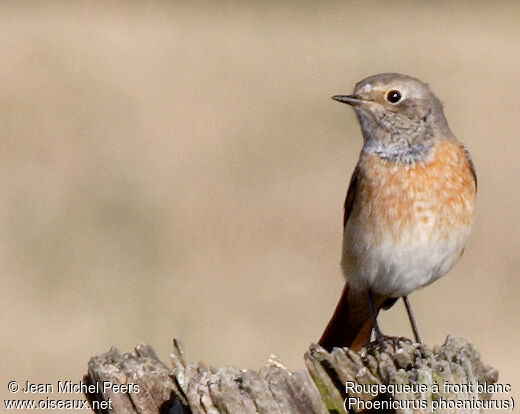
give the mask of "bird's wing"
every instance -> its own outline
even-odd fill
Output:
[[[465,156],[467,160],[468,164],[474,180],[475,186],[475,190],[477,190],[478,186],[476,171],[470,154],[469,151],[466,146],[463,146],[462,148]]]
[[[346,197],[344,205],[344,216],[343,227],[345,228],[349,217],[351,213],[353,208],[355,195],[357,191],[357,186],[359,181],[358,177],[359,175],[359,171],[357,166],[352,175]]]

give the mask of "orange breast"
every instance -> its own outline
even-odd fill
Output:
[[[418,226],[432,232],[437,237],[448,237],[453,228],[470,226],[473,218],[476,187],[471,165],[462,145],[455,141],[439,141],[423,161],[407,166],[400,163],[381,159],[377,154],[362,153],[358,166],[358,185],[351,218],[363,226],[369,226],[373,236],[382,231],[390,231],[394,239],[399,239],[412,227]]]

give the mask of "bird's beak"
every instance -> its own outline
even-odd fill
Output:
[[[337,100],[336,101],[351,105],[357,105],[361,104],[365,101],[364,100],[355,95],[336,95],[331,98],[335,100]]]

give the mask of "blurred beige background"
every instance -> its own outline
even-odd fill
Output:
[[[6,387],[8,380],[55,383],[58,379],[80,381],[90,356],[107,351],[113,345],[126,351],[142,340],[152,344],[163,359],[167,359],[173,337],[181,338],[193,360],[258,369],[273,352],[292,368],[303,367],[302,356],[309,344],[318,339],[335,306],[343,283],[339,268],[343,199],[362,142],[353,110],[330,100],[330,95],[351,92],[355,81],[378,72],[396,71],[414,75],[428,82],[443,101],[452,130],[471,150],[479,177],[478,215],[471,239],[461,263],[444,279],[410,297],[426,344],[440,345],[448,334],[467,337],[479,348],[485,361],[500,370],[500,382],[512,383],[515,397],[520,395],[519,356],[520,197],[520,2],[241,2],[40,2],[0,2],[0,306],[1,352],[0,397],[12,398]],[[385,333],[411,336],[403,306],[399,304],[381,318]]]

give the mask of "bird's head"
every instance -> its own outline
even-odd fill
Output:
[[[453,139],[453,135],[450,130],[443,112],[441,103],[431,90],[428,85],[415,78],[397,73],[383,73],[366,78],[357,83],[353,95],[337,95],[332,97],[337,101],[353,105],[362,128],[366,150],[373,150],[389,157],[393,155],[420,155],[432,146],[434,139]]]

